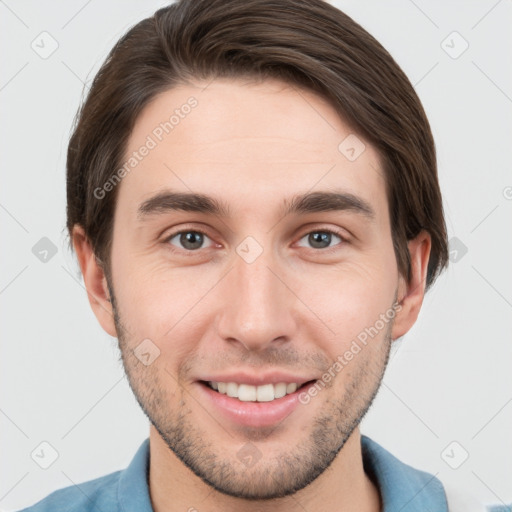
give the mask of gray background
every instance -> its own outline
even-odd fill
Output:
[[[391,0],[384,2],[333,1],[376,37],[392,54],[414,85],[428,114],[437,144],[440,178],[452,251],[452,265],[427,295],[417,324],[394,349],[392,359],[376,402],[362,424],[362,430],[405,462],[434,474],[444,482],[468,490],[485,502],[512,502],[512,384],[511,380],[512,240],[511,234],[512,186],[511,163],[512,81],[510,61],[512,8],[510,0],[452,1]],[[90,308],[75,259],[67,249],[65,237],[65,154],[72,121],[82,94],[110,48],[129,27],[167,2],[159,1],[74,1],[48,2],[0,0],[1,75],[0,80],[0,141],[2,155],[0,201],[1,250],[0,303],[1,310],[0,405],[1,456],[0,509],[12,510],[29,505],[55,489],[91,479],[126,466],[148,431],[148,425],[124,378],[115,341],[100,328]],[[59,455],[53,463],[52,449],[40,443],[48,442]],[[55,43],[59,46],[50,56],[46,55]]]

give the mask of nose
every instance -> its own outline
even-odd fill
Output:
[[[219,291],[219,304],[217,320],[218,335],[227,342],[237,343],[251,351],[264,351],[272,344],[285,342],[293,339],[297,330],[297,312],[298,300],[293,291],[293,281],[282,265],[278,265],[269,250],[264,250],[255,261],[249,262],[237,254],[234,258],[233,267],[224,280]]]

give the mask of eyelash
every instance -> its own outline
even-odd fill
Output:
[[[309,231],[303,234],[298,240],[300,241],[306,236],[313,233],[327,233],[339,237],[341,241],[340,243],[334,246],[321,249],[309,248],[316,252],[321,252],[326,254],[338,249],[340,245],[344,245],[349,242],[346,237],[341,232],[331,229],[324,229],[320,228]],[[166,237],[163,242],[169,245],[171,251],[176,252],[184,252],[187,256],[192,256],[199,252],[202,249],[191,250],[174,248],[169,242],[178,235],[191,232],[201,234],[211,239],[211,238],[205,231],[196,228],[192,229],[184,229],[175,232]]]

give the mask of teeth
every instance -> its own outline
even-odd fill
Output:
[[[266,385],[259,386],[255,388],[257,401],[261,402],[265,402],[274,400],[275,396],[274,384],[268,384]]]
[[[231,382],[226,384],[226,394],[230,397],[237,397],[238,395],[238,387],[235,383]]]
[[[244,384],[238,385],[234,383],[229,383],[234,385],[237,389],[237,393],[235,395],[239,400],[244,401],[256,401],[257,397],[257,389],[255,386],[249,385]]]
[[[295,392],[299,386],[297,383],[289,383],[267,384],[259,386],[255,386],[246,384],[239,384],[232,382],[217,382],[209,381],[208,383],[210,387],[227,396],[237,398],[241,401],[249,401],[268,402],[278,398],[284,397],[286,395]]]
[[[274,386],[274,394],[275,398],[280,398],[286,395],[287,390],[287,386],[286,383],[280,383],[275,385]]]
[[[291,384],[287,384],[286,390],[287,394],[295,392],[297,388],[298,387],[296,383],[289,383]]]

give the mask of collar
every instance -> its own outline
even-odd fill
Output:
[[[377,443],[365,435],[361,435],[361,445],[364,470],[372,480],[379,490],[383,505],[382,512],[423,512],[427,510],[436,510],[436,512],[448,512],[447,504],[444,489],[440,481],[433,475],[416,469],[404,463],[399,460]],[[149,437],[142,443],[128,467],[120,473],[118,488],[118,499],[120,510],[124,512],[153,512],[149,492],[148,480],[149,472]]]
[[[118,485],[118,496],[119,510],[123,512],[154,512],[151,503],[149,492],[149,460],[150,456],[149,447],[149,437],[143,441],[128,467],[121,472]]]
[[[361,444],[364,470],[379,489],[383,506],[381,512],[391,512],[400,510],[402,512],[423,512],[427,510],[434,510],[438,512],[448,512],[446,497],[442,483],[432,474],[418,470],[402,462],[377,443],[365,435],[361,435]]]

